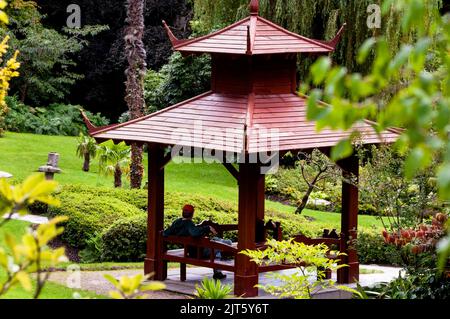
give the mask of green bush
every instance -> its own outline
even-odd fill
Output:
[[[65,230],[62,235],[62,239],[67,242],[71,247],[84,248],[88,239],[95,237],[97,233],[101,233],[106,228],[121,218],[138,215],[142,212],[136,207],[113,197],[103,196],[94,196],[90,197],[74,193],[58,196],[63,204],[59,207],[49,207],[48,211],[49,217],[62,216],[66,216],[70,219],[64,224]]]
[[[429,269],[425,268],[413,273],[407,273],[404,277],[400,276],[388,283],[381,283],[371,287],[365,288],[376,294],[375,295],[375,299],[424,299],[445,300],[450,297],[450,279],[444,274],[440,273],[435,269]]]
[[[66,185],[61,188],[59,196],[64,196],[68,194],[76,194],[86,196],[86,198],[103,197],[112,197],[143,210],[147,210],[147,190],[126,189],[120,188],[102,187],[98,187],[82,185]]]
[[[46,107],[30,107],[18,101],[16,97],[7,97],[6,100],[9,110],[5,118],[5,124],[6,129],[13,132],[49,135],[78,136],[80,132],[88,133],[86,127],[80,114],[80,106],[60,104],[52,104]],[[95,115],[89,112],[85,112],[95,126],[104,126],[110,122],[99,114]]]
[[[122,201],[135,206],[142,210],[147,210],[148,192],[147,190],[135,190],[118,188],[98,187],[79,185],[66,185],[61,190],[61,194],[72,193],[82,194],[89,198],[101,196],[108,196],[116,198]],[[181,212],[182,207],[186,204],[191,204],[195,207],[197,211],[210,211],[237,212],[237,204],[234,205],[228,202],[222,200],[214,199],[211,197],[199,195],[189,195],[177,192],[165,193],[165,205],[166,209],[172,209]]]
[[[147,226],[147,216],[141,213],[140,215],[120,220],[116,222],[108,228],[99,236],[100,240],[99,251],[98,255],[101,261],[106,261],[126,262],[131,261],[141,261],[145,258],[146,252]],[[92,245],[90,247],[92,251]]]
[[[357,250],[360,264],[371,264],[394,265],[401,265],[401,259],[400,255],[398,251],[393,245],[389,245],[385,243],[382,236],[376,232],[366,231],[361,231],[358,233],[358,237],[356,245]]]

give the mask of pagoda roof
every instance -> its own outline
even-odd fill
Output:
[[[341,28],[335,38],[329,42],[311,39],[289,31],[276,24],[265,19],[259,16],[254,10],[250,16],[227,27],[211,34],[205,36],[187,40],[178,40],[164,21],[163,22],[173,46],[173,50],[188,54],[197,53],[215,53],[245,55],[255,55],[285,53],[328,53],[334,51],[336,46],[344,31],[344,27]]]
[[[270,152],[332,147],[355,132],[359,135],[359,142],[366,144],[392,143],[398,139],[399,132],[395,130],[388,130],[379,134],[375,130],[372,122],[366,121],[359,122],[351,129],[347,131],[316,130],[316,123],[307,120],[306,111],[306,98],[293,93],[288,94],[260,95],[251,94],[243,95],[217,93],[210,91],[197,97],[144,117],[124,123],[103,128],[94,128],[89,124],[91,135],[98,140],[110,140],[132,142],[154,143],[192,147],[238,153],[249,153]]]

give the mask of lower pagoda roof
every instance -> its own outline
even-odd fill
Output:
[[[99,140],[109,140],[130,142],[157,143],[167,145],[174,145],[238,153],[248,153],[271,152],[331,147],[355,133],[358,133],[358,141],[363,144],[372,144],[393,143],[399,138],[399,131],[392,129],[377,134],[371,121],[365,121],[359,122],[349,131],[316,130],[316,122],[308,121],[306,115],[307,103],[306,98],[293,93],[264,95],[248,94],[244,95],[216,93],[211,91],[194,98],[144,117],[124,123],[101,128],[93,128],[89,123],[91,136]]]

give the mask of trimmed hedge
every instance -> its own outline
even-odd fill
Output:
[[[115,198],[121,201],[132,205],[142,210],[147,210],[147,191],[145,190],[123,189],[117,188],[101,187],[97,187],[81,185],[66,185],[61,188],[58,195],[62,198],[70,194],[78,194],[90,199],[96,197],[110,197]]]
[[[124,202],[135,206],[142,210],[147,210],[147,202],[148,190],[137,190],[102,187],[96,187],[80,185],[66,185],[68,186],[63,186],[59,194],[60,195],[75,193],[84,195],[88,198],[107,196],[116,198]],[[197,211],[212,211],[233,212],[237,212],[237,203],[234,205],[226,201],[215,199],[211,197],[199,195],[189,195],[177,192],[172,192],[170,193],[165,193],[165,205],[166,209],[176,209],[180,211],[183,206],[188,203],[193,204]]]
[[[48,214],[50,217],[61,216],[66,216],[70,218],[64,225],[65,229],[62,235],[62,239],[67,242],[70,246],[78,248],[84,248],[88,239],[92,238],[119,219],[138,215],[142,213],[138,208],[130,204],[124,202],[116,198],[107,196],[87,196],[80,194],[73,193],[71,194],[65,194],[59,197],[62,203],[61,207],[49,207]]]

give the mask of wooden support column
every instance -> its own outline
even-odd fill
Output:
[[[265,214],[265,175],[258,173],[257,177],[256,190],[257,209],[256,216],[256,227],[255,242],[259,243],[261,242],[265,242],[266,238],[266,233],[264,228],[265,224],[264,222]],[[258,171],[260,171],[260,167],[258,167]]]
[[[260,167],[256,164],[240,164],[239,195],[238,242],[238,250],[255,249],[256,229],[258,211],[262,206],[257,202],[260,198],[259,193],[262,188],[257,186],[262,182],[259,180],[265,176],[260,174]],[[258,289],[254,287],[258,282],[258,274],[257,265],[246,256],[238,254],[236,258],[236,268],[234,282],[235,296],[253,297],[258,295]]]
[[[148,218],[147,241],[147,252],[145,262],[145,274],[155,273],[153,279],[158,280],[165,280],[167,277],[167,263],[163,261],[161,257],[162,249],[162,243],[160,243],[160,233],[163,229],[164,225],[164,163],[165,165],[164,151],[163,147],[157,144],[150,144],[149,149],[148,189]]]
[[[342,246],[340,251],[348,255],[340,258],[342,263],[349,266],[338,270],[337,276],[337,280],[339,284],[352,283],[359,280],[359,265],[357,253],[354,242],[357,238],[358,212],[359,211],[358,204],[358,188],[355,186],[343,181],[342,186],[342,203],[341,226]],[[352,175],[357,178],[359,177],[359,158],[355,155],[352,156],[339,162],[338,165],[342,168],[344,178],[349,179]]]

